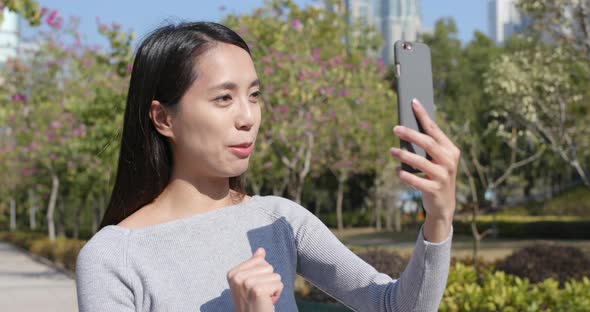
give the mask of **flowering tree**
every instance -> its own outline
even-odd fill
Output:
[[[49,185],[49,188],[40,188],[48,197],[46,213],[49,237],[52,241],[55,237],[54,214],[58,200],[64,203],[68,194],[82,196],[89,192],[106,192],[115,157],[116,148],[109,148],[109,144],[115,140],[121,119],[128,73],[131,35],[120,32],[118,25],[100,25],[99,30],[110,40],[112,49],[108,50],[83,44],[77,30],[79,21],[71,17],[66,24],[58,12],[42,9],[42,19],[44,23],[35,42],[39,47],[29,51],[22,51],[19,58],[9,61],[1,73],[5,80],[1,90],[9,96],[3,98],[1,109],[13,136],[13,156],[23,169],[20,182],[30,186],[35,192],[39,185]],[[80,212],[79,207],[75,209],[78,217]],[[77,219],[76,228],[80,225]],[[13,173],[16,168],[11,166]]]
[[[384,135],[390,134],[395,115],[385,113],[393,110],[395,99],[383,80],[384,68],[383,63],[365,56],[367,52],[376,51],[381,41],[374,29],[366,28],[347,29],[343,15],[315,7],[300,8],[291,1],[271,1],[266,6],[250,15],[228,16],[224,23],[238,31],[250,45],[254,61],[262,82],[264,109],[263,121],[258,139],[258,156],[253,159],[249,178],[250,184],[271,186],[276,194],[287,192],[292,199],[300,203],[306,178],[330,170],[337,177],[339,184],[337,211],[340,227],[342,227],[342,196],[346,182],[353,173],[363,170],[376,171],[385,161],[390,143]]]

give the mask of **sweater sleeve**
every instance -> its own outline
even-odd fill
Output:
[[[126,257],[126,248],[127,236],[120,233],[110,232],[108,228],[104,228],[85,244],[78,254],[76,264],[76,280],[78,307],[80,312],[108,311],[135,311],[133,291],[127,274]]]
[[[449,269],[452,232],[444,242],[432,243],[424,240],[421,226],[412,256],[403,273],[396,279],[378,271],[351,251],[313,214],[303,207],[293,202],[290,215],[297,247],[297,273],[314,285],[334,298],[355,311],[387,312],[400,311],[437,311],[446,285]]]

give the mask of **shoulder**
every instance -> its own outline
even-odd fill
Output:
[[[258,206],[267,214],[276,219],[283,219],[296,230],[302,227],[314,225],[323,224],[319,218],[306,208],[296,202],[286,198],[278,196],[269,195],[267,196],[260,196],[261,202]]]
[[[77,256],[76,265],[76,272],[95,269],[104,268],[115,269],[124,267],[126,265],[127,249],[127,245],[129,230],[121,227],[106,226],[93,235],[83,246]]]

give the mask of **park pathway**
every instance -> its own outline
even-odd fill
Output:
[[[6,242],[0,241],[0,311],[7,312],[59,311],[64,312],[77,311],[77,304],[75,280],[52,267],[36,261],[22,250]]]

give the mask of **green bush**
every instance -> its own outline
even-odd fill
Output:
[[[541,213],[545,215],[558,215],[581,216],[586,216],[590,217],[590,190],[582,185],[569,191],[564,192],[553,198],[543,203],[541,209]]]
[[[5,232],[0,234],[0,240],[8,241],[20,247],[29,251],[34,254],[48,259],[56,263],[73,272],[75,267],[77,256],[85,241],[58,237],[53,243],[48,239],[45,234],[39,233],[15,232]]]
[[[528,279],[507,274],[501,271],[485,270],[479,284],[474,268],[457,262],[451,269],[445,291],[439,311],[476,311],[480,312],[495,311],[590,311],[590,281],[586,276],[580,281],[571,280],[566,282],[564,288],[559,288],[559,284],[556,280],[549,278],[538,284],[531,284]]]
[[[482,230],[492,227],[494,223],[498,231],[498,238],[505,238],[528,239],[534,238],[537,239],[590,239],[590,219],[586,218],[572,217],[563,217],[547,216],[543,217],[527,216],[497,216],[495,222],[491,216],[486,215],[478,218],[477,224],[479,229]],[[458,220],[453,222],[454,232],[455,234],[471,235],[471,231],[470,222],[466,220]]]
[[[44,234],[35,232],[26,232],[17,231],[13,232],[0,232],[0,240],[8,241],[24,249],[29,250],[34,241],[41,239],[46,236]]]
[[[343,211],[343,222],[345,227],[366,227],[371,225],[371,221],[372,213],[369,211],[363,213],[359,211]],[[336,212],[330,212],[328,213],[320,213],[319,217],[325,225],[331,228],[337,228],[337,221]]]

